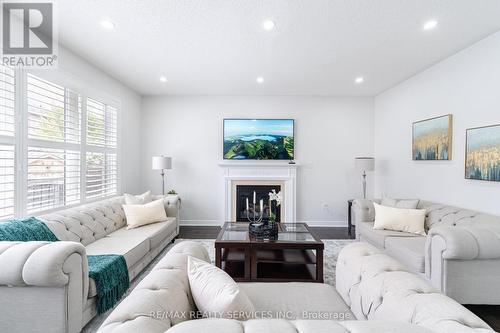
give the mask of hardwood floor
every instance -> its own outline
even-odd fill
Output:
[[[466,309],[467,308],[478,316],[491,326],[495,331],[500,332],[500,305],[465,305]]]
[[[467,308],[486,322],[496,331],[500,332],[500,305],[496,306],[482,305],[466,305]],[[188,239],[215,239],[220,231],[220,227],[215,226],[211,227],[181,226],[180,229],[179,238]],[[349,239],[347,228],[312,227],[311,230],[322,239]]]

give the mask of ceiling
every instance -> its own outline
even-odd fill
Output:
[[[169,94],[267,95],[338,95],[373,96],[500,29],[500,0],[141,0],[65,0],[58,2],[59,37],[62,44],[142,95]],[[277,24],[273,32],[262,29],[262,22],[269,18]],[[431,19],[438,20],[437,28],[425,32],[423,25]],[[107,19],[116,25],[113,30],[104,29],[99,23]],[[364,82],[357,85],[354,81],[359,76],[364,77]],[[164,83],[159,80],[162,74],[169,80]],[[260,75],[264,78],[263,84],[255,81]]]

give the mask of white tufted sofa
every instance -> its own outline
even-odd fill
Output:
[[[422,274],[439,290],[463,304],[500,304],[500,289],[490,287],[497,284],[500,277],[500,217],[421,200],[417,208],[427,210],[426,223],[427,236],[422,236],[401,232],[385,230],[373,230],[373,223],[375,216],[373,201],[369,200],[354,200],[353,205],[353,219],[356,226],[356,235],[358,240],[368,242],[383,250],[388,254],[403,263],[414,272]],[[379,204],[381,200],[373,200]]]
[[[127,231],[123,208],[124,198],[120,196],[60,211],[42,216],[38,216],[61,241],[52,243],[44,242],[0,242],[0,332],[80,332],[83,326],[96,315],[96,287],[94,281],[88,277],[87,255],[110,254],[119,254],[124,256],[131,280],[135,278],[153,258],[177,236],[179,231],[178,221],[179,201],[177,196],[163,197],[168,217],[166,221],[160,222]]]
[[[239,284],[251,300],[260,318],[243,321],[228,319],[196,319],[191,316],[196,310],[190,291],[186,270],[187,259],[189,255],[208,261],[208,255],[202,245],[191,241],[185,241],[174,246],[152,271],[111,314],[99,329],[98,333],[190,333],[195,332],[212,333],[258,333],[262,332],[283,333],[310,333],[314,332],[345,333],[401,332],[414,333],[434,332],[443,333],[482,333],[493,332],[489,326],[468,310],[453,300],[440,294],[423,279],[408,271],[400,264],[371,245],[364,243],[354,243],[345,247],[340,254],[337,266],[337,289],[326,284],[308,283],[243,283]]]

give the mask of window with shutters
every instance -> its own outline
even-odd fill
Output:
[[[86,179],[85,183],[86,191],[86,198],[92,198],[104,197],[117,194],[118,175],[117,152],[117,109],[114,107],[93,99],[88,98],[86,102],[87,107],[86,136],[87,140],[86,145]]]
[[[81,96],[75,92],[32,75],[28,73],[27,82],[28,137],[27,182],[27,209],[28,213],[55,208],[79,202],[80,198],[80,162],[81,140]]]
[[[16,119],[15,114],[16,82],[15,71],[11,68],[0,66],[0,219],[13,218],[15,213],[15,182],[16,178],[15,159],[15,123]]]
[[[103,100],[90,98],[86,94],[24,71],[0,66],[0,221],[16,217],[21,217],[67,206],[80,204],[86,201],[116,195],[119,189],[118,178],[118,108]]]

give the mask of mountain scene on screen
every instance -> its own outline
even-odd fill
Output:
[[[293,120],[252,120],[226,119],[224,122],[224,159],[239,160],[251,159],[258,160],[290,160],[294,159],[294,153]]]

